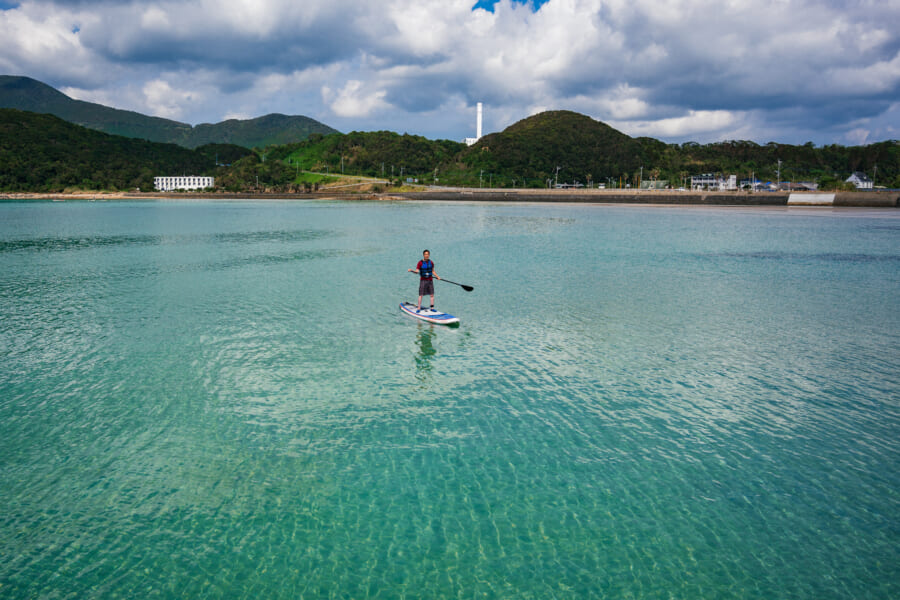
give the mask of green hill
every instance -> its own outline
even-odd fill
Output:
[[[115,109],[93,103],[75,100],[47,85],[27,77],[0,76],[0,108],[12,108],[31,112],[52,114],[66,121],[111,134],[160,142],[169,142],[186,137],[191,131],[190,125],[156,117],[149,117],[136,112]]]
[[[900,144],[894,140],[859,147],[801,145],[731,141],[708,144],[668,144],[652,138],[633,138],[587,116],[568,111],[551,111],[525,118],[501,132],[490,134],[471,147],[455,142],[384,131],[322,134],[313,132],[302,142],[283,143],[298,118],[275,114],[248,121],[228,121],[215,125],[202,125],[191,129],[197,143],[225,139],[237,145],[207,144],[194,151],[170,144],[159,144],[103,134],[44,115],[2,109],[0,136],[0,190],[51,191],[72,187],[99,189],[151,188],[153,175],[188,173],[216,175],[217,184],[235,192],[257,186],[285,190],[313,181],[302,170],[403,179],[416,177],[420,183],[493,187],[544,187],[557,181],[636,186],[639,178],[665,180],[678,187],[691,175],[715,173],[775,181],[779,167],[781,181],[817,181],[825,186],[840,185],[853,171],[877,172],[876,185],[900,188]],[[29,94],[34,102],[44,107],[75,102],[39,83]],[[241,145],[269,146],[258,155]],[[253,134],[267,141],[249,144],[246,139]]]
[[[39,114],[10,109],[0,109],[0,191],[58,192],[69,189],[106,190],[124,190],[136,188],[153,190],[153,176],[186,174],[217,175],[216,155],[220,162],[235,161],[253,152],[240,147],[224,145],[204,147],[192,150],[173,144],[165,144],[112,135],[75,125],[49,114]]]
[[[666,180],[677,188],[691,175],[709,173],[736,174],[740,180],[754,175],[757,179],[776,181],[780,159],[781,181],[841,182],[857,169],[872,174],[877,164],[880,185],[900,186],[900,146],[895,140],[859,147],[770,144],[761,145],[748,141],[729,141],[703,145],[695,143],[670,144],[651,138],[633,138],[585,115],[567,111],[551,111],[528,117],[497,133],[489,134],[470,147],[456,142],[403,135],[386,131],[312,136],[304,142],[270,148],[267,156],[295,170],[342,172],[353,174],[392,177],[415,177],[425,184],[436,180],[443,185],[510,187],[544,187],[557,181],[636,186],[640,180]]]
[[[375,176],[396,177],[404,176],[417,177],[433,176],[434,169],[451,163],[458,154],[465,148],[464,144],[447,140],[429,140],[423,137],[384,131],[370,132],[352,132],[348,134],[314,135],[304,142],[269,149],[266,156],[306,170],[328,171],[340,174],[343,165],[343,173]]]
[[[558,181],[600,181],[606,177],[618,177],[642,166],[644,150],[639,142],[605,124],[571,111],[549,111],[532,116],[517,122],[501,132],[487,135],[465,150],[458,159],[468,171],[477,170],[480,178],[482,169],[485,174],[493,174],[497,184],[504,185],[510,177],[544,186],[547,179],[556,180],[559,166]]]
[[[448,140],[429,140],[420,136],[404,135],[386,131],[312,136],[304,142],[268,149],[269,157],[303,169],[341,173],[342,163],[344,173],[399,178],[413,177],[431,184],[436,178],[440,184],[451,185],[510,187],[514,184],[518,186],[544,187],[560,165],[559,181],[599,181],[606,176],[619,176],[641,167],[644,150],[639,142],[604,124],[574,112],[555,111],[542,113],[518,122],[502,132],[488,135],[471,147]]]
[[[900,187],[900,144],[896,141],[886,141],[864,146],[849,147],[837,145],[816,147],[811,143],[800,145],[770,143],[762,145],[749,141],[727,141],[701,145],[697,143],[670,144],[651,138],[633,138],[587,116],[567,111],[552,111],[538,114],[515,123],[503,131],[486,136],[458,156],[454,180],[470,185],[486,185],[490,174],[493,187],[506,187],[515,181],[517,185],[546,185],[547,180],[556,180],[556,168],[559,167],[559,182],[587,182],[637,185],[640,178],[665,180],[677,187],[690,176],[705,173],[735,174],[740,179],[749,179],[751,174],[759,179],[775,181],[779,174],[782,181],[818,181],[822,183],[841,182],[855,171],[864,171],[871,176],[877,167],[877,184],[889,187]]]
[[[293,143],[307,139],[312,134],[327,134],[338,133],[338,131],[310,118],[302,116],[290,116],[275,113],[248,120],[231,119],[215,124],[202,124],[195,126],[182,145],[192,148],[211,143],[228,143],[250,148],[264,148],[268,146]]]
[[[337,131],[308,117],[273,114],[249,120],[230,120],[215,124],[203,124],[193,127],[188,124],[73,99],[47,85],[28,77],[0,76],[0,108],[13,108],[31,112],[52,114],[72,123],[111,134],[166,143],[173,143],[189,148],[194,148],[211,143],[229,143],[251,148],[302,141],[313,133],[329,134]]]

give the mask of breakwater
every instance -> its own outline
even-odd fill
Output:
[[[653,191],[587,190],[578,191],[560,190],[476,190],[454,189],[396,193],[391,196],[407,199],[444,201],[527,202],[637,204],[741,206],[759,206],[822,205],[844,207],[868,207],[891,208],[900,207],[900,192],[842,192],[823,194],[786,193],[738,193]]]

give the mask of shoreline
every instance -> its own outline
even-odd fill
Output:
[[[892,191],[813,193],[815,192],[682,192],[663,190],[510,190],[451,188],[431,188],[419,191],[399,191],[391,193],[343,193],[324,190],[314,193],[285,193],[267,192],[245,193],[198,193],[130,192],[0,193],[0,201],[31,200],[75,201],[132,200],[317,200],[327,199],[369,201],[450,201],[502,203],[506,202],[663,205],[672,206],[732,206],[900,208],[900,192]]]

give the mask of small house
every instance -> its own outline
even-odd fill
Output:
[[[874,186],[874,182],[865,173],[857,171],[852,174],[846,181],[847,183],[851,183],[859,190],[872,190]]]

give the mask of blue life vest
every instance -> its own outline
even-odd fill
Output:
[[[434,267],[434,263],[430,260],[426,261],[422,261],[422,264],[419,270],[421,279],[431,279]]]

